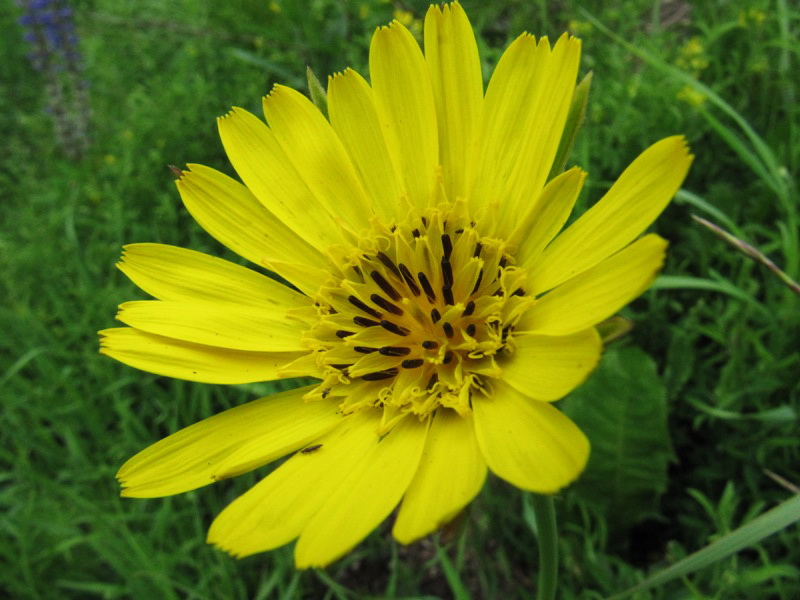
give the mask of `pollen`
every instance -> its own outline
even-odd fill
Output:
[[[307,395],[307,399],[337,399],[344,414],[351,414],[367,407],[384,407],[387,429],[409,414],[423,418],[444,406],[464,415],[470,412],[473,393],[485,393],[500,372],[497,361],[501,354],[513,353],[513,329],[519,317],[534,301],[524,293],[525,274],[515,267],[507,242],[483,234],[460,203],[441,206],[409,217],[406,222],[387,224],[373,221],[372,231],[340,260],[338,276],[321,289],[316,300],[320,319],[305,338],[325,376],[318,386]]]

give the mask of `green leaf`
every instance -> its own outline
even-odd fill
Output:
[[[553,165],[548,177],[548,181],[562,172],[569,157],[577,135],[584,120],[593,75],[590,71],[575,88],[564,129]]]
[[[574,488],[580,496],[603,513],[611,530],[621,532],[653,513],[657,501],[667,487],[667,466],[673,455],[667,427],[666,392],[652,359],[637,347],[608,350],[597,372],[562,404],[563,409],[590,438],[592,449],[587,470]]]
[[[320,111],[327,117],[328,113],[327,92],[309,66],[306,68],[307,79],[311,100]]]

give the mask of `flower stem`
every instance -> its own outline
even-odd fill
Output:
[[[533,494],[532,501],[538,532],[539,564],[537,600],[554,600],[557,582],[558,562],[558,550],[557,545],[558,539],[555,509],[552,496]]]

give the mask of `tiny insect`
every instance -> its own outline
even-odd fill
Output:
[[[301,450],[301,453],[306,454],[312,453],[318,450],[322,447],[323,444],[316,444],[305,448]]]

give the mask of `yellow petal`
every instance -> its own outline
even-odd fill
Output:
[[[597,265],[562,284],[539,299],[529,311],[524,314],[517,326],[518,330],[550,335],[566,335],[589,328],[610,316],[645,291],[651,284],[664,261],[667,242],[655,234],[649,234]]]
[[[384,136],[393,162],[404,179],[403,188],[408,192],[410,203],[418,208],[427,207],[432,200],[438,162],[438,146],[436,114],[428,69],[420,48],[410,32],[400,22],[395,21],[388,26],[379,28],[374,34],[370,48],[369,64],[375,103],[384,132]]]
[[[530,398],[543,401],[554,401],[563,397],[583,382],[598,364],[602,350],[602,342],[594,327],[571,335],[559,336],[529,335],[514,335],[516,350],[506,363],[501,364],[503,370],[502,379],[520,392]]]
[[[376,436],[373,446],[361,455],[360,460],[346,471],[340,471],[343,477],[339,485],[304,528],[295,548],[295,561],[298,568],[319,567],[329,564],[350,550],[381,522],[399,503],[417,469],[427,433],[427,423],[421,423],[413,417],[408,417],[398,424],[392,431],[382,438]]]
[[[308,325],[287,317],[286,313],[289,307],[279,307],[267,304],[260,307],[234,306],[229,304],[189,301],[134,301],[121,304],[116,318],[126,324],[142,331],[188,342],[229,349],[264,352],[301,352],[309,350],[300,340]]]
[[[327,402],[304,402],[301,396],[313,388],[307,387],[276,394],[238,406],[203,420],[177,432],[143,450],[127,461],[120,469],[117,476],[123,486],[123,497],[155,497],[171,495],[195,489],[225,478],[235,476],[272,461],[322,436],[342,421],[335,404]]]
[[[586,174],[578,168],[573,168],[557,176],[548,183],[526,216],[518,225],[511,239],[518,243],[518,248],[514,255],[518,266],[529,270],[538,258],[542,251],[564,225],[568,218],[580,193]]]
[[[447,195],[452,200],[458,197],[466,197],[469,155],[479,122],[483,91],[481,68],[475,36],[466,14],[459,3],[432,5],[427,12],[424,29],[425,45],[425,57],[429,68],[437,115],[439,147],[439,153]]]
[[[374,446],[376,436],[377,412],[363,411],[349,417],[341,418],[336,427],[324,436],[314,440],[308,447],[320,446],[312,452],[299,452],[222,511],[213,522],[208,534],[208,542],[237,557],[241,557],[269,550],[284,545],[299,536],[306,524],[339,485],[350,469],[368,449]]]
[[[328,106],[331,124],[355,164],[365,188],[371,199],[376,213],[390,222],[401,216],[400,199],[404,192],[387,147],[379,117],[373,101],[372,91],[366,81],[356,72],[347,68],[343,73],[329,77],[328,94]]]
[[[419,467],[405,495],[393,529],[393,535],[400,543],[407,544],[430,533],[448,522],[477,495],[483,485],[487,468],[475,436],[472,416],[462,417],[449,410],[439,410],[433,419]]]
[[[570,419],[550,404],[527,399],[513,388],[499,380],[494,383],[494,398],[474,398],[473,403],[476,435],[482,452],[490,469],[500,477],[522,489],[539,493],[555,493],[576,479],[585,467],[589,453],[589,443],[586,437]]]
[[[241,304],[260,307],[266,305],[298,307],[311,304],[310,300],[289,287],[256,272],[228,261],[191,250],[162,244],[140,243],[125,246],[121,261],[117,266],[138,286],[149,294],[161,300],[219,302],[229,304]]]
[[[334,219],[319,202],[300,177],[266,124],[250,113],[240,108],[235,108],[226,116],[218,119],[218,125],[222,141],[230,161],[245,184],[266,208],[299,236],[324,254],[329,247],[342,241],[339,228]]]
[[[603,198],[553,241],[531,267],[529,280],[535,288],[529,291],[537,295],[590,268],[628,244],[643,232],[663,210],[682,184],[693,158],[689,153],[685,139],[681,136],[673,136],[656,143],[640,155],[623,173]]]
[[[302,353],[250,352],[219,348],[186,342],[125,327],[101,331],[101,348],[100,352],[132,367],[160,375],[204,383],[237,384],[272,380],[282,378],[278,373],[282,366],[300,357]]]
[[[286,155],[305,183],[329,214],[341,216],[342,224],[356,234],[362,229],[368,227],[372,209],[353,166],[343,146],[328,122],[312,102],[295,90],[277,84],[263,102],[264,113],[271,129]]]
[[[552,49],[545,37],[538,42],[528,34],[524,34],[512,43],[500,59],[488,87],[483,105],[481,132],[477,139],[479,146],[473,157],[474,186],[469,194],[473,211],[495,202],[500,204],[497,232],[504,237],[512,233],[514,228],[525,215],[543,188],[555,157],[575,87],[580,55],[580,41],[564,34]]]
[[[327,259],[265,208],[246,187],[229,177],[213,169],[199,165],[189,165],[189,171],[183,171],[181,178],[176,183],[184,204],[197,222],[214,238],[241,256],[260,266],[267,260],[300,260],[319,268],[330,268]],[[291,282],[307,292],[311,282],[301,280]]]

